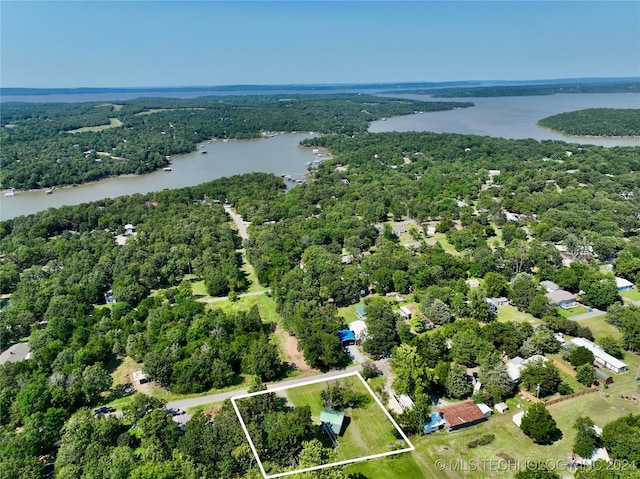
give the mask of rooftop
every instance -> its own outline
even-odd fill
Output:
[[[449,427],[453,427],[472,422],[480,420],[485,418],[484,414],[480,408],[474,403],[470,401],[468,401],[442,409],[441,412],[446,422],[448,423]]]

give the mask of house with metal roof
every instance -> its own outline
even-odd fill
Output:
[[[445,429],[449,432],[473,425],[486,420],[488,416],[485,413],[479,406],[471,401],[466,401],[461,403],[445,408],[440,411],[443,417],[445,425]]]
[[[569,341],[568,344],[573,344],[577,346],[582,346],[592,352],[596,363],[616,373],[620,373],[628,370],[628,366],[621,361],[607,353],[593,342],[581,337],[577,337]]]

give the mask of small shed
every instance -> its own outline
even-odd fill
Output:
[[[505,402],[501,402],[499,403],[494,405],[494,409],[501,414],[506,412],[509,408],[507,404]]]
[[[326,430],[330,430],[334,435],[338,436],[341,432],[345,415],[344,411],[335,411],[326,409],[322,409],[320,416],[320,422],[322,427]]]
[[[132,372],[132,378],[134,382],[140,384],[144,384],[149,382],[148,378],[146,374],[144,374],[142,370],[140,370]]]
[[[605,384],[609,384],[613,383],[613,378],[600,368],[594,368],[595,373],[599,382]]]

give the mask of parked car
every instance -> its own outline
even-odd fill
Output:
[[[102,407],[93,410],[95,415],[110,413],[116,411],[116,409],[112,407],[106,406],[102,406]]]
[[[181,415],[187,413],[183,410],[178,408],[167,408],[167,412],[172,415],[174,416]]]

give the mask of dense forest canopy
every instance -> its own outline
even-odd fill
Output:
[[[585,136],[624,137],[640,136],[640,109],[627,109],[593,108],[582,110],[562,113],[539,120],[538,124],[545,127],[568,135]]]
[[[275,96],[206,97],[193,99],[139,99],[114,103],[3,103],[0,115],[0,183],[3,188],[33,189],[69,184],[80,184],[113,175],[148,173],[168,165],[167,156],[193,151],[198,143],[206,140],[233,138],[241,139],[256,138],[266,131],[315,131],[321,133],[335,133],[352,134],[365,131],[370,122],[382,117],[409,114],[418,111],[434,111],[473,106],[471,103],[433,102],[383,98],[364,95],[291,95]]]
[[[308,365],[325,370],[348,361],[337,334],[345,325],[337,309],[363,300],[370,336],[363,349],[376,359],[393,351],[396,391],[427,398],[431,394],[460,400],[473,393],[463,368],[477,366],[487,394],[478,400],[494,404],[516,392],[496,351],[504,351],[509,357],[559,352],[555,332],[592,338],[590,329],[556,314],[539,287],[540,280],[553,280],[591,306],[610,309],[606,318],[620,330],[619,352],[640,350],[640,307],[622,307],[612,273],[601,270],[599,261],[609,260],[616,275],[640,284],[640,193],[638,148],[579,145],[555,141],[512,140],[469,135],[422,133],[367,133],[359,118],[422,109],[422,104],[357,97],[337,97],[330,107],[320,99],[239,99],[219,105],[219,100],[139,100],[118,105],[34,105],[32,121],[18,107],[4,111],[4,132],[29,130],[31,122],[53,126],[50,133],[34,127],[42,142],[130,137],[125,144],[166,139],[169,123],[181,121],[185,149],[193,147],[193,128],[206,136],[253,136],[265,129],[305,128],[334,133],[304,141],[306,146],[327,148],[333,157],[308,173],[310,181],[287,191],[280,177],[257,173],[216,180],[193,187],[129,196],[49,210],[0,222],[0,290],[11,297],[0,313],[0,344],[29,341],[32,359],[0,366],[0,459],[10,477],[41,478],[47,460],[55,460],[59,476],[74,478],[105,477],[254,478],[255,462],[230,404],[225,402],[213,421],[198,413],[181,433],[162,409],[163,402],[135,395],[121,419],[90,414],[112,384],[111,367],[127,359],[142,362],[145,373],[176,395],[229,387],[250,374],[258,383],[279,378],[285,372],[268,324],[256,309],[225,312],[195,300],[193,282],[202,282],[209,296],[232,296],[249,288],[239,252],[242,245],[262,287],[268,288],[280,325],[295,337]],[[384,295],[395,292],[411,296],[438,328],[425,332],[425,322],[401,322]],[[485,298],[505,295],[518,309],[540,319],[539,324],[496,320]],[[260,411],[274,410],[266,424],[285,432],[293,420],[274,404],[250,404],[259,422]],[[232,229],[222,206],[227,202],[250,223],[249,238],[243,242]],[[69,129],[110,125],[113,117],[124,124],[93,132],[67,133]],[[305,452],[309,435],[300,429],[294,451]],[[395,223],[405,222],[411,243],[401,242]],[[275,445],[270,446],[274,462],[287,459]],[[99,151],[111,143],[82,143],[82,147]],[[228,129],[215,133],[228,122],[207,117],[229,113]],[[19,133],[15,151],[29,144]],[[441,242],[424,233],[434,226]],[[468,278],[477,278],[481,285],[471,289]],[[109,290],[118,302],[106,306]],[[265,444],[282,437],[263,435]],[[566,256],[573,260],[570,267],[562,267]],[[401,424],[416,423],[405,416]]]
[[[423,89],[417,90],[394,91],[394,93],[405,93],[428,94],[436,98],[458,98],[520,96],[549,95],[573,93],[640,93],[640,82],[636,81],[626,82],[599,82],[574,82],[547,84],[515,85],[477,86],[458,86],[452,87]]]

